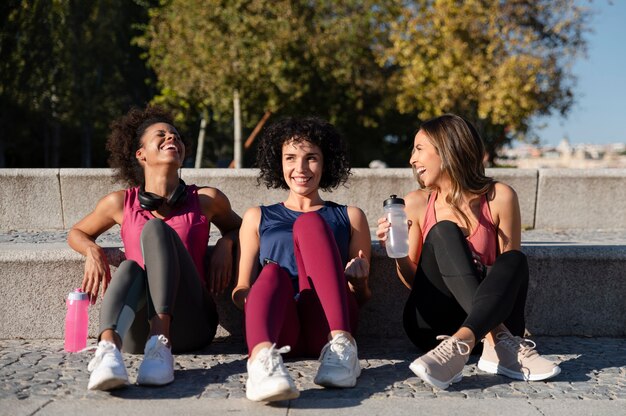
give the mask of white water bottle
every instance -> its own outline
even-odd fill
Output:
[[[384,211],[390,226],[387,239],[385,244],[387,253],[390,258],[402,258],[408,256],[408,227],[404,200],[392,194],[390,198],[384,201]]]

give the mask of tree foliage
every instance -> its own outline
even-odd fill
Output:
[[[492,157],[500,146],[527,133],[533,116],[555,112],[568,113],[574,99],[570,62],[584,52],[589,13],[577,6],[575,0],[385,0],[99,0],[6,0],[0,7],[0,166],[105,166],[104,144],[108,123],[131,107],[150,100],[176,108],[183,131],[196,133],[200,113],[210,116],[207,151],[215,166],[219,158],[232,158],[232,99],[235,89],[240,94],[244,126],[250,131],[268,109],[276,116],[314,113],[334,123],[349,140],[352,164],[363,167],[373,159],[383,159],[392,166],[406,166],[412,135],[422,119],[453,111],[474,121],[483,134]],[[253,151],[245,156],[249,167]]]
[[[366,163],[372,154],[366,150],[380,145],[380,129],[388,127],[382,122],[396,114],[391,95],[387,93],[389,71],[376,63],[376,51],[387,42],[384,32],[385,22],[390,20],[392,10],[367,0],[340,0],[292,1],[280,0],[224,1],[172,0],[151,11],[151,24],[140,44],[148,49],[149,63],[158,75],[164,97],[170,97],[170,102],[181,100],[193,106],[209,107],[216,122],[228,123],[232,116],[232,97],[234,89],[240,93],[245,126],[251,129],[266,110],[280,114],[315,114],[327,118],[353,139],[352,156],[357,162]]]
[[[57,166],[104,166],[106,159],[103,145],[109,122],[133,104],[142,105],[154,95],[145,82],[151,75],[139,57],[141,50],[131,44],[131,39],[141,32],[133,25],[147,20],[147,7],[123,0],[95,0],[87,1],[65,0],[10,0],[1,6],[2,31],[0,37],[0,103],[4,165],[59,167]]]
[[[556,111],[565,114],[573,103],[573,79],[568,67],[574,58],[584,51],[585,43],[583,39],[588,13],[570,0],[519,0],[501,1],[479,0],[457,1],[453,0],[414,1],[404,7],[400,18],[393,22],[390,34],[392,45],[382,56],[381,64],[398,66],[391,80],[398,86],[396,100],[397,108],[404,113],[415,113],[421,120],[448,112],[454,112],[465,116],[475,122],[483,134],[492,157],[497,149],[514,137],[527,132],[532,116]]]

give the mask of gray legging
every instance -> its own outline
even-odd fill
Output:
[[[200,348],[210,343],[215,335],[218,322],[218,317],[214,301],[201,282],[193,260],[175,231],[160,219],[150,219],[141,232],[141,243],[145,266],[145,270],[134,261],[126,260],[120,264],[103,299],[100,316],[100,334],[107,329],[114,329],[123,340],[123,351],[131,353],[142,353],[149,334],[149,320],[156,314],[168,314],[172,317],[170,336],[173,352],[184,352]]]

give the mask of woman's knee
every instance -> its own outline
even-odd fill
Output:
[[[158,218],[152,218],[146,222],[141,232],[141,242],[143,243],[151,240],[149,239],[157,238],[162,235],[166,228],[169,227],[164,221]]]
[[[503,263],[515,268],[518,268],[528,270],[527,256],[522,252],[518,250],[510,250],[503,253],[496,258],[496,263]]]
[[[317,212],[308,212],[302,214],[296,219],[294,223],[293,228],[294,233],[298,233],[301,229],[308,230],[317,227],[325,227],[326,223],[322,216]]]
[[[118,267],[114,275],[116,277],[112,280],[120,282],[125,281],[130,281],[134,280],[138,278],[143,278],[144,269],[134,260],[123,260]]]
[[[452,221],[447,220],[443,220],[438,222],[431,228],[426,237],[425,243],[430,243],[432,244],[444,241],[448,241],[451,239],[464,239],[463,233],[458,225]]]

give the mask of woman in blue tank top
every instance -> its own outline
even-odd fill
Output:
[[[331,124],[320,119],[310,117],[301,119],[291,118],[280,121],[269,127],[260,140],[257,157],[260,174],[259,180],[269,188],[280,188],[290,191],[283,203],[251,208],[245,213],[240,233],[241,254],[237,287],[233,291],[233,302],[245,311],[246,338],[249,353],[246,395],[252,401],[271,401],[291,399],[300,395],[284,365],[280,354],[291,352],[292,356],[320,356],[320,366],[314,383],[327,387],[354,387],[361,371],[354,338],[359,306],[371,297],[368,281],[371,245],[369,227],[364,213],[358,208],[322,200],[318,191],[333,189],[346,182],[350,173],[344,142]]]

